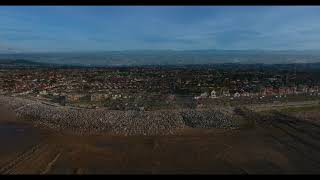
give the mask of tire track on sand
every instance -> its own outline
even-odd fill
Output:
[[[35,154],[46,146],[46,145],[41,143],[34,146],[30,149],[20,154],[14,159],[10,161],[0,168],[0,174],[9,174],[20,164],[28,160]]]
[[[60,151],[54,158],[51,162],[49,162],[46,168],[41,174],[45,174],[49,172],[54,164],[55,164],[59,157],[60,157],[61,153]]]

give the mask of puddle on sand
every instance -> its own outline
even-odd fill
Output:
[[[40,143],[42,139],[42,133],[39,129],[35,128],[30,124],[17,121],[15,113],[5,106],[0,104],[0,164],[1,164],[17,154],[23,152]]]
[[[40,141],[40,131],[27,124],[23,124],[12,122],[0,122],[0,146],[1,146],[0,150],[1,154],[4,153],[8,153],[16,151],[20,151],[21,149],[37,143]]]

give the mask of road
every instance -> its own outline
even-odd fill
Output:
[[[280,103],[276,103],[258,104],[246,105],[246,107],[254,111],[260,112],[258,111],[264,111],[275,110],[284,108],[299,107],[310,107],[320,105],[320,101],[316,100],[312,101],[302,101],[292,102]]]

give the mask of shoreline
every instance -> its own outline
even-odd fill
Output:
[[[100,109],[78,109],[61,106],[52,106],[44,104],[38,101],[16,97],[10,97],[0,96],[0,103],[8,107],[11,111],[15,113],[17,120],[33,122],[38,125],[43,125],[53,129],[62,130],[70,130],[81,134],[84,133],[95,133],[99,132],[126,135],[163,135],[174,134],[176,129],[182,129],[191,125],[195,127],[205,127],[209,128],[214,127],[232,127],[232,117],[226,113],[218,110],[212,111],[200,110],[201,114],[194,110],[177,110],[145,111],[124,111]],[[206,113],[205,117],[199,119],[201,122],[194,122],[188,117],[184,117],[187,113],[192,119],[193,116],[198,117],[202,114],[202,111]],[[206,117],[210,117],[209,122]]]
[[[102,134],[126,136],[145,136],[172,135],[176,134],[179,130],[188,128],[217,129],[239,129],[244,127],[248,121],[245,117],[234,112],[237,107],[225,106],[220,106],[216,108],[179,109],[147,111],[135,111],[109,110],[105,108],[90,109],[86,108],[77,108],[57,105],[53,106],[40,100],[36,101],[28,98],[0,96],[0,105],[5,106],[12,111],[15,116],[17,121],[30,122],[37,126],[54,130],[58,132],[63,132],[75,134]],[[249,111],[257,112],[294,107],[301,107],[319,105],[319,101],[315,101],[297,102],[292,102],[277,104],[270,104],[248,105],[243,106]]]

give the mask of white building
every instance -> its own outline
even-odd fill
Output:
[[[205,98],[206,98],[210,95],[206,92],[203,93],[202,94],[201,92],[200,97]]]
[[[216,98],[217,96],[216,95],[216,91],[214,90],[212,90],[210,96],[210,98]]]
[[[223,91],[223,95],[227,97],[230,97],[230,95],[229,91]]]
[[[38,93],[41,95],[48,95],[48,92],[45,90],[41,91]]]
[[[235,92],[233,97],[235,98],[239,98],[240,97],[240,93],[236,92],[236,94]]]

